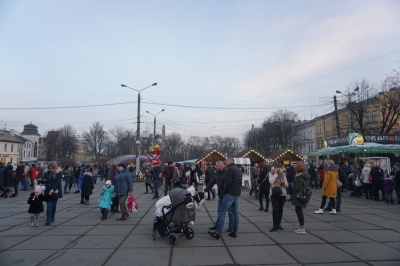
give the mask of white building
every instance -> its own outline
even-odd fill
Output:
[[[39,145],[39,141],[40,135],[38,132],[38,127],[30,123],[31,124],[24,125],[24,129],[22,133],[20,134],[23,139],[24,139],[24,143],[22,147],[21,156],[21,161],[26,162],[30,162],[37,161],[38,157]]]
[[[294,151],[302,157],[307,159],[308,155],[308,153],[312,152],[317,149],[316,148],[316,131],[315,126],[313,121],[305,121],[305,122],[298,124],[295,125],[293,131],[294,129]]]

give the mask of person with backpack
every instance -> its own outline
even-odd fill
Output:
[[[6,191],[4,187],[5,179],[5,168],[3,164],[3,163],[0,162],[0,189],[2,192],[3,193],[2,196],[3,197],[7,198],[8,197],[6,193]]]
[[[298,228],[294,230],[294,233],[302,233],[302,234],[306,233],[304,226],[304,217],[303,210],[306,206],[311,197],[311,191],[309,186],[310,180],[310,176],[306,170],[304,164],[296,164],[295,169],[296,173],[294,181],[291,185],[293,194],[292,203],[295,207],[295,211],[299,222]]]

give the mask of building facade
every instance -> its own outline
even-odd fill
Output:
[[[8,130],[10,131],[4,130],[0,130],[0,161],[4,164],[10,162],[14,165],[16,165],[20,160],[20,156],[22,148],[23,142],[20,138],[16,137],[15,132],[13,129]]]
[[[316,148],[316,127],[314,121],[304,121],[304,122],[297,124],[294,125],[294,129],[293,140],[294,143],[293,148],[296,153],[306,159],[307,159],[308,155],[309,152],[313,152]]]

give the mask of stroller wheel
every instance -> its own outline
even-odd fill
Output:
[[[185,231],[184,234],[185,232],[185,237],[188,239],[192,239],[194,236],[194,232],[192,228],[188,227]]]
[[[175,246],[177,245],[179,240],[177,235],[175,233],[171,233],[168,237],[168,242],[170,245],[171,246]]]
[[[152,235],[153,240],[157,239],[156,238],[156,230],[154,229],[153,228]]]

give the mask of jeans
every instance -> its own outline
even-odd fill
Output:
[[[154,197],[157,198],[159,197],[158,186],[158,178],[154,178],[153,181]]]
[[[336,205],[336,209],[340,211],[341,203],[341,188],[338,188],[337,190]],[[332,206],[332,205],[334,206],[335,199],[333,198],[331,198],[328,204],[327,208],[329,209],[333,209]]]
[[[232,225],[232,228],[228,228],[234,233],[236,233],[238,229],[239,220],[238,205],[239,196],[234,196],[229,194],[225,194],[222,199],[222,200],[218,213],[218,220],[217,227],[215,233],[219,235],[221,235],[222,230],[225,222],[225,217],[227,212],[231,212],[232,214],[232,219],[229,219],[233,221],[229,223]]]
[[[46,222],[54,222],[55,215],[57,203],[58,198],[54,199],[48,199],[47,204],[46,218]]]
[[[233,226],[234,214],[232,209],[228,209],[228,214],[229,222],[228,229],[233,230]],[[223,197],[220,197],[219,195],[218,199],[217,214],[217,219],[215,223],[215,227],[217,227],[218,221],[218,215],[220,212],[222,204]]]
[[[64,188],[64,192],[67,192],[67,189],[69,185],[69,179],[70,177],[66,175],[65,177],[64,175],[65,183]]]
[[[29,190],[28,177],[24,177],[22,181],[22,189],[25,190]]]
[[[170,180],[166,179],[165,178],[164,186],[165,184],[164,195],[164,196],[168,195],[168,189],[171,189],[171,184]]]
[[[15,193],[15,197],[16,196],[18,195],[19,183],[18,179],[14,179],[13,181],[13,185]]]
[[[393,192],[385,192],[385,196],[386,202],[387,202],[391,201],[389,202],[393,203]]]

